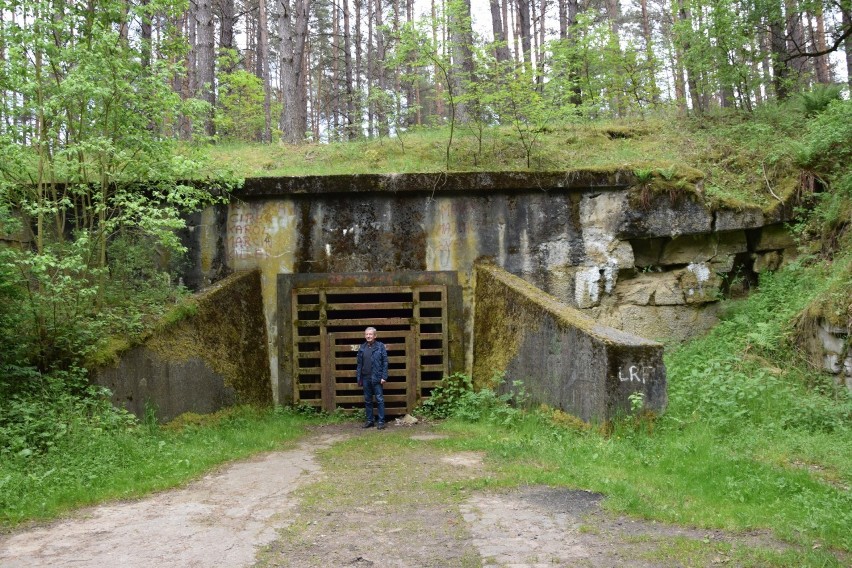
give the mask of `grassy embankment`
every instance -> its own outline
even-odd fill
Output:
[[[705,178],[701,189],[708,200],[769,207],[793,188],[789,142],[802,134],[801,123],[793,116],[775,109],[765,109],[746,120],[741,116],[721,116],[697,121],[658,117],[625,121],[582,121],[552,125],[539,134],[532,149],[532,167],[533,171],[588,169],[610,170],[620,168],[671,178],[687,172],[703,172]],[[480,143],[475,131],[468,128],[456,128],[448,169],[445,158],[449,128],[418,129],[398,137],[348,142],[294,146],[279,144],[222,143],[205,149],[211,163],[239,177],[462,171],[503,171],[526,170],[525,150],[517,133],[508,127],[485,129]]]

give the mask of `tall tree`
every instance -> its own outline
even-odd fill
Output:
[[[346,125],[345,130],[347,139],[352,140],[358,137],[358,130],[355,103],[355,96],[353,82],[353,74],[350,25],[350,15],[349,0],[342,0],[344,21],[343,26],[343,43],[345,72],[346,114],[345,119]]]
[[[454,85],[454,91],[457,98],[462,96],[468,83],[473,80],[474,63],[472,50],[473,40],[471,9],[470,0],[452,0],[449,4],[449,13],[448,24],[450,31],[452,48],[453,72],[452,80]],[[461,122],[465,122],[469,119],[467,106],[461,103],[456,105],[455,118]]]
[[[283,105],[280,122],[284,138],[288,142],[296,144],[303,142],[307,124],[307,96],[305,84],[304,62],[308,27],[309,0],[279,0],[278,28],[280,41],[279,51],[280,57],[280,74]]]
[[[215,32],[212,0],[196,0],[195,7],[196,41],[195,45],[196,85],[195,93],[196,97],[207,102],[209,107],[204,119],[204,131],[209,137],[214,134],[213,110],[215,106]]]
[[[489,0],[494,41],[496,45],[494,52],[496,61],[500,63],[508,61],[510,57],[505,28],[505,24],[502,18],[501,5],[499,0]]]

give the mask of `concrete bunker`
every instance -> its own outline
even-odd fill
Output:
[[[682,194],[653,193],[645,200],[634,198],[642,189],[630,170],[600,171],[402,174],[251,179],[225,203],[191,216],[184,240],[190,251],[190,266],[184,281],[200,290],[233,272],[258,270],[261,283],[261,311],[265,319],[270,389],[276,403],[302,402],[329,410],[359,406],[351,354],[367,325],[374,325],[394,349],[393,410],[399,414],[430,393],[439,374],[460,371],[475,375],[492,372],[483,365],[474,340],[484,333],[477,326],[477,262],[485,259],[562,306],[527,312],[553,324],[539,325],[536,341],[567,354],[579,352],[556,347],[570,341],[572,323],[558,312],[567,305],[597,325],[593,334],[585,322],[576,336],[587,337],[581,361],[622,361],[625,365],[600,364],[597,384],[609,384],[605,396],[622,400],[575,411],[586,420],[605,419],[611,409],[626,407],[626,396],[648,387],[648,381],[664,381],[665,373],[636,370],[663,363],[657,355],[634,364],[621,356],[638,344],[648,353],[661,352],[662,346],[640,338],[682,340],[707,329],[716,323],[716,306],[726,279],[745,265],[756,272],[784,262],[793,247],[781,224],[787,213],[782,203],[773,209],[709,207],[687,179]],[[535,400],[569,411],[558,357],[539,361],[549,374]],[[511,373],[521,372],[520,357],[502,368]],[[528,301],[520,300],[507,307],[510,312]],[[520,320],[508,316],[504,321],[516,326]],[[608,324],[612,332],[597,333]]]

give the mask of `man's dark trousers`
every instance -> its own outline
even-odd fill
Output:
[[[380,381],[374,381],[370,378],[364,378],[363,385],[365,404],[365,413],[367,423],[374,423],[373,396],[375,397],[378,408],[378,423],[382,426],[385,422],[385,410],[383,392],[383,387]]]

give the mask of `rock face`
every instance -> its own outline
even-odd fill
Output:
[[[714,210],[706,206],[690,181],[680,193],[642,194],[631,171],[587,172],[374,175],[248,180],[229,205],[216,206],[196,216],[184,239],[195,262],[185,280],[200,287],[230,271],[260,269],[273,387],[278,394],[280,325],[288,325],[290,314],[279,314],[278,274],[456,272],[462,289],[464,310],[456,316],[464,327],[465,369],[473,368],[474,263],[481,257],[603,323],[654,340],[680,340],[702,333],[716,322],[716,303],[722,295],[745,290],[756,281],[756,274],[788,262],[794,247],[783,226],[783,209],[767,213],[758,209]]]
[[[803,317],[799,324],[797,332],[798,339],[814,366],[836,376],[836,383],[845,385],[848,390],[852,391],[852,330],[848,326],[834,325],[822,318]]]

